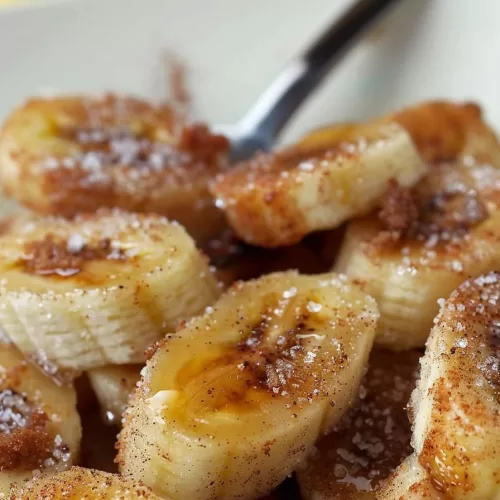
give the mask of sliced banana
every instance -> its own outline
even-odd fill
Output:
[[[161,500],[148,489],[141,484],[117,475],[95,470],[78,467],[74,467],[69,470],[50,477],[42,476],[14,489],[9,500],[134,500],[138,499]]]
[[[222,136],[214,135],[202,124],[185,124],[167,105],[156,106],[136,98],[110,95],[100,97],[88,97],[78,96],[47,99],[32,99],[13,112],[4,125],[0,138],[0,173],[6,193],[22,204],[40,213],[68,216],[102,207],[116,207],[131,211],[160,213],[179,221],[193,234],[201,237],[213,231],[224,219],[215,206],[207,187],[210,179],[225,168],[228,143]]]
[[[175,499],[251,499],[267,493],[285,479],[311,451],[316,440],[336,423],[355,397],[372,342],[378,314],[374,300],[341,276],[330,274],[311,276],[288,272],[272,274],[254,281],[236,284],[203,316],[193,320],[183,329],[168,337],[148,363],[133,405],[126,415],[119,443],[119,461],[122,472],[143,480],[159,495]]]
[[[73,388],[68,386],[58,386],[34,367],[28,364],[13,345],[0,341],[0,498],[7,498],[11,485],[28,479],[40,471],[53,474],[69,467],[78,460],[81,436],[80,418],[76,408],[76,394]]]
[[[409,132],[423,157],[428,163],[433,164],[452,161],[457,161],[461,164],[468,165],[472,162],[483,165],[489,165],[500,168],[500,145],[497,135],[485,121],[482,110],[478,105],[470,102],[462,103],[443,101],[431,101],[415,106],[400,110],[387,117],[388,120],[393,120],[400,124]]]
[[[374,214],[352,221],[347,228],[344,241],[334,269],[365,283],[365,290],[377,300],[381,315],[378,330],[377,342],[395,349],[407,349],[424,345],[438,309],[438,299],[448,296],[466,277],[476,277],[500,266],[500,209],[500,169],[485,165],[461,166],[457,164],[440,164],[433,167],[410,193],[396,186],[390,188],[379,215]]]
[[[320,440],[306,467],[298,471],[297,476],[303,498],[307,500],[361,500],[374,498],[375,493],[382,484],[413,450],[410,443],[411,428],[406,409],[411,393],[415,386],[421,353],[415,350],[396,353],[383,349],[374,349],[370,355],[369,366],[360,388],[358,402],[347,412],[329,435]]]
[[[143,365],[127,365],[115,366],[111,365],[106,367],[96,368],[87,372],[88,377],[93,390],[99,402],[103,414],[107,422],[113,424],[120,424],[122,417],[128,405],[130,395],[133,393],[140,379],[140,371]]]
[[[490,500],[500,498],[500,343],[499,339],[500,313],[500,273],[491,273],[475,279],[464,282],[442,306],[428,341],[425,355],[422,360],[421,378],[412,397],[412,403],[415,421],[414,425],[413,444],[420,463],[431,478],[434,488],[447,498],[458,499]]]
[[[425,171],[424,164],[407,132],[397,124],[359,125],[335,140],[318,148],[299,144],[274,154],[258,155],[252,159],[217,177],[212,190],[236,234],[246,242],[266,247],[285,246],[299,241],[307,234],[318,230],[335,228],[349,218],[366,213],[373,209],[386,190],[388,180],[395,179],[403,186],[413,185]]]
[[[59,218],[40,218],[0,237],[0,267],[2,274],[0,285],[0,325],[21,351],[53,376],[73,378],[75,371],[113,364],[140,363],[145,361],[144,351],[168,331],[174,330],[179,321],[201,312],[218,298],[219,290],[206,261],[182,227],[160,216],[134,214],[104,210],[92,215],[82,215],[70,220]]]
[[[405,108],[384,116],[373,121],[373,125],[395,122],[404,127],[411,137],[425,161],[430,164],[434,164],[453,161],[467,166],[472,163],[500,167],[500,146],[498,138],[489,125],[485,122],[481,108],[473,103],[462,103],[447,101],[429,101]],[[346,135],[351,134],[357,129],[357,124],[338,124],[312,131],[303,138],[299,144],[304,147],[311,148],[322,148],[343,139]]]

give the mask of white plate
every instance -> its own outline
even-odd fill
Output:
[[[188,65],[196,115],[213,122],[229,123],[238,119],[277,73],[282,65],[322,27],[348,4],[350,0],[153,0],[74,0],[41,7],[7,10],[0,14],[0,119],[25,97],[49,90],[59,92],[93,92],[105,89],[130,92],[154,98],[165,97],[167,90],[165,72],[167,51],[175,51]],[[492,122],[500,128],[500,29],[500,0],[403,0],[398,12],[357,49],[331,76],[327,84],[304,108],[287,132],[286,138],[293,138],[305,129],[329,122],[368,116],[419,100],[438,97],[475,100],[484,105]]]

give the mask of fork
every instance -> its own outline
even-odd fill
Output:
[[[258,151],[270,151],[283,129],[300,106],[322,81],[329,72],[348,52],[368,29],[392,6],[402,0],[358,0],[337,19],[302,53],[292,59],[241,120],[235,125],[217,127],[217,131],[227,136],[231,144],[230,155],[231,163],[247,159]]]

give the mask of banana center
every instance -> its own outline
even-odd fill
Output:
[[[48,234],[43,239],[26,243],[24,247],[24,254],[18,264],[26,273],[46,276],[64,278],[73,276],[81,273],[88,263],[102,260],[125,261],[127,256],[123,249],[112,244],[111,240],[106,238],[96,243],[85,243],[82,237],[76,234],[65,240],[59,239],[52,234]]]
[[[191,414],[193,419],[205,422],[216,414],[242,414],[258,410],[272,399],[281,399],[286,406],[299,406],[320,396],[321,376],[317,368],[316,357],[320,355],[321,346],[324,336],[317,333],[323,322],[321,314],[315,313],[313,319],[308,309],[313,304],[320,305],[310,301],[304,306],[298,301],[290,301],[277,318],[273,318],[268,310],[262,315],[265,319],[259,321],[238,344],[223,349],[202,361],[195,360],[189,361],[178,374],[175,385],[183,394],[186,410]]]

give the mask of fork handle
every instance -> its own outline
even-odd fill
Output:
[[[259,138],[266,149],[270,149],[282,130],[299,107],[321,82],[328,73],[345,55],[367,29],[371,27],[387,8],[402,0],[358,0],[348,9],[303,53],[292,59],[276,79],[244,117],[239,125],[246,135]]]

